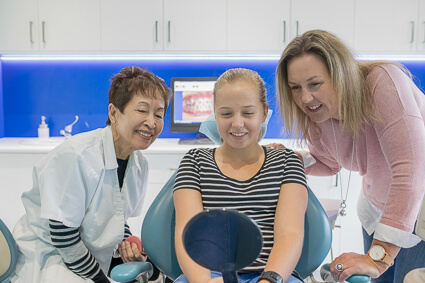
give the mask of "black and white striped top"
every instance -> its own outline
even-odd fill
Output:
[[[218,167],[214,159],[215,149],[191,149],[184,157],[180,164],[175,180],[174,191],[180,189],[194,189],[201,192],[204,210],[219,209],[230,209],[239,211],[252,218],[258,225],[263,235],[263,248],[259,258],[252,264],[240,271],[245,272],[251,272],[256,271],[260,272],[264,269],[273,246],[274,232],[274,219],[281,186],[288,183],[296,183],[307,186],[303,165],[295,153],[289,149],[274,149],[264,147],[265,160],[259,171],[251,179],[244,181],[239,181],[224,175]]]

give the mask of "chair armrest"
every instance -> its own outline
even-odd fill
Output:
[[[333,282],[333,280],[332,276],[330,272],[330,268],[329,264],[325,264],[321,267],[320,274],[320,275],[325,282]],[[346,282],[353,283],[366,283],[370,281],[370,277],[366,275],[351,275],[346,281]]]
[[[135,280],[138,276],[142,275],[146,275],[147,279],[151,277],[153,273],[153,266],[148,262],[128,262],[115,266],[111,271],[111,277],[114,281],[121,282],[129,282]]]
[[[346,281],[352,283],[365,283],[370,282],[370,277],[366,275],[353,275],[349,277]]]

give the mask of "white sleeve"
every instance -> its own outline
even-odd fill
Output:
[[[41,166],[36,168],[38,176],[37,182],[40,190],[41,202],[41,217],[58,221],[69,227],[79,227],[84,218],[86,210],[95,191],[100,177],[96,171],[90,166],[83,156],[77,154],[71,150],[67,149],[60,152],[57,152],[48,159]]]

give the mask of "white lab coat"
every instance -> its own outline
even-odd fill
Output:
[[[116,159],[111,128],[107,127],[73,136],[51,152],[34,167],[33,174],[33,187],[30,191],[23,193],[22,198],[26,213],[15,226],[13,233],[19,247],[20,252],[16,269],[12,277],[12,282],[87,282],[92,280],[84,280],[77,276],[65,266],[60,255],[51,242],[47,219],[59,220],[69,227],[79,227],[83,242],[96,259],[103,271],[107,274],[115,246],[124,239],[124,222],[130,217],[135,217],[141,214],[143,202],[146,191],[148,172],[148,163],[140,151],[133,152],[129,159],[122,189],[120,190],[117,174],[118,165]]]

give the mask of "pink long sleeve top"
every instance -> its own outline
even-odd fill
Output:
[[[373,100],[380,115],[380,120],[364,125],[364,130],[354,144],[353,171],[358,171],[363,178],[363,189],[358,204],[358,215],[363,226],[369,234],[375,232],[374,237],[379,240],[392,243],[402,247],[410,247],[416,245],[421,239],[412,233],[425,190],[425,96],[415,84],[399,69],[392,65],[383,65],[374,69],[367,77],[367,81],[372,91]],[[350,170],[353,145],[353,138],[347,133],[340,130],[338,119],[333,121],[336,137],[334,137],[331,120],[327,120],[318,124],[321,129],[322,134],[312,125],[309,129],[309,148],[311,155],[315,158],[316,163],[306,168],[306,173],[313,175],[335,175],[339,170],[337,159],[337,147],[339,152],[340,166]]]

